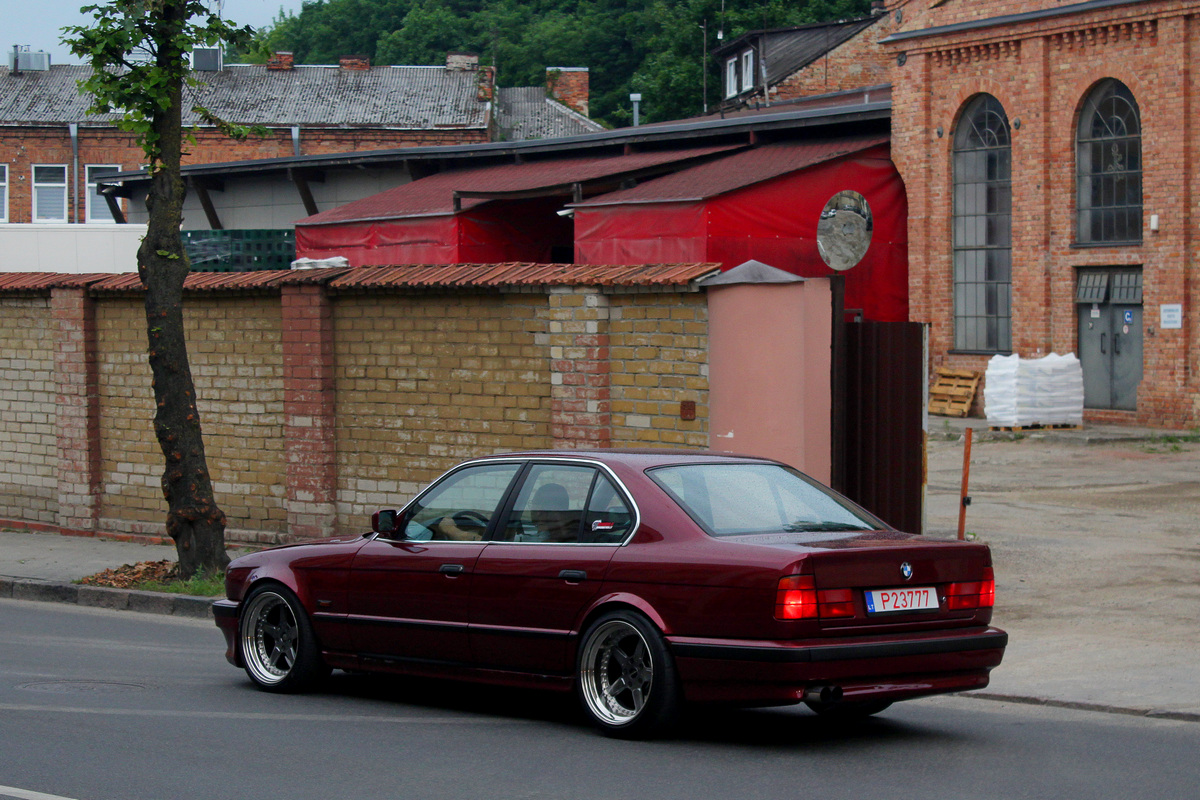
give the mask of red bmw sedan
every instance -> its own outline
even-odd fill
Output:
[[[671,723],[683,702],[770,705],[805,703],[819,715],[873,715],[899,700],[984,687],[1003,656],[1008,634],[990,626],[995,582],[988,547],[977,543],[934,541],[899,532],[809,477],[779,462],[702,451],[534,451],[476,459],[455,467],[400,510],[377,511],[369,534],[278,547],[235,559],[226,573],[227,598],[214,603],[214,615],[227,640],[226,656],[264,690],[281,692],[307,689],[335,668],[432,676],[575,692],[588,716],[605,734],[645,736]]]

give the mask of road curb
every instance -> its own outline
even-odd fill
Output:
[[[962,696],[976,699],[1086,711],[1196,723],[1200,723],[1200,713],[1144,708],[1134,708],[1077,701],[1056,700],[1052,698],[989,692],[969,692]]]
[[[129,590],[25,579],[0,577],[0,598],[48,602],[57,602],[89,607],[201,619],[211,618],[211,606],[214,598],[135,590]]]

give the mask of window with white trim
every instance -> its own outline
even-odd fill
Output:
[[[7,165],[0,163],[0,223],[8,222],[8,215],[7,211],[8,207],[8,176]]]
[[[754,54],[753,50],[747,50],[741,54],[741,88],[743,92],[754,88],[755,83],[754,70]]]
[[[32,167],[33,181],[32,193],[33,223],[67,223],[67,165],[36,165]]]
[[[729,98],[737,95],[739,90],[738,81],[738,63],[736,58],[729,58],[726,63],[725,84],[725,97]]]
[[[106,200],[97,190],[97,185],[104,176],[115,174],[121,171],[121,167],[117,165],[86,165],[86,174],[87,189],[86,198],[86,222],[91,223],[115,223]]]

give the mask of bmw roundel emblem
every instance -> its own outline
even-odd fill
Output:
[[[913,574],[913,570],[911,564],[907,562],[903,562],[900,566],[900,570],[902,577],[906,580],[910,580]]]

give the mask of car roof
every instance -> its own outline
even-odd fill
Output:
[[[612,449],[544,450],[499,453],[471,461],[493,458],[568,459],[589,459],[612,465],[618,464],[639,470],[659,466],[710,463],[778,463],[766,458],[705,450],[660,449],[656,448],[617,448]]]

